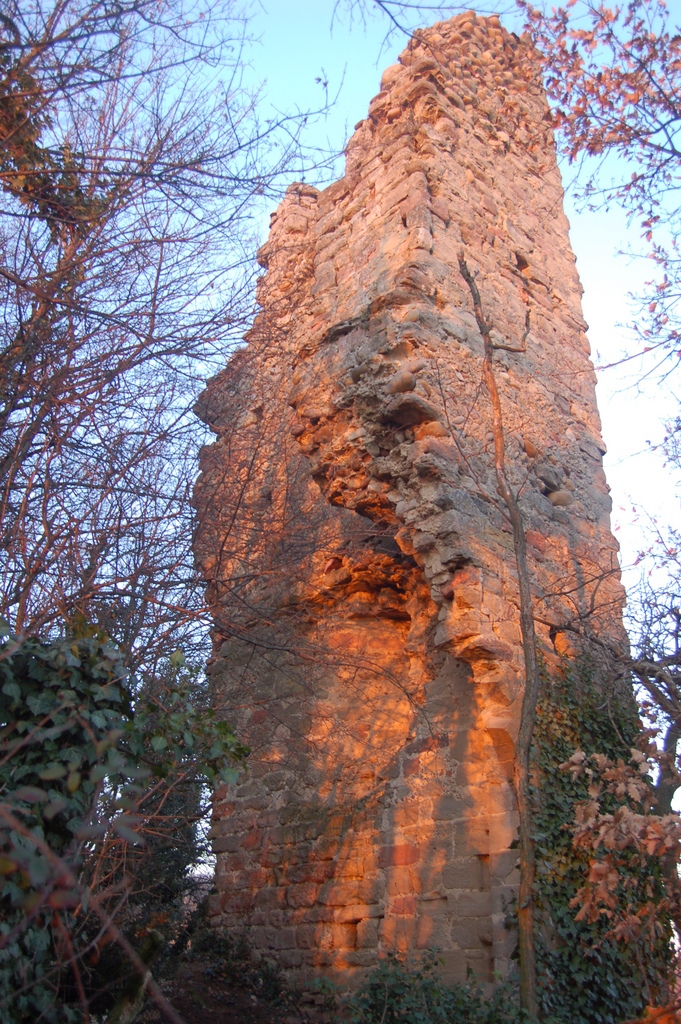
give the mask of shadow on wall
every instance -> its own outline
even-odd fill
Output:
[[[216,805],[219,898],[215,922],[237,931],[246,930],[255,948],[274,953],[282,966],[302,981],[322,972],[343,977],[373,965],[379,951],[441,950],[449,980],[464,980],[470,967],[482,982],[492,982],[495,972],[506,973],[514,940],[504,928],[505,911],[514,894],[516,853],[508,849],[516,833],[512,772],[513,743],[506,728],[492,724],[495,701],[500,701],[493,662],[476,683],[467,664],[442,653],[426,664],[417,634],[431,613],[424,593],[412,596],[409,622],[370,614],[348,616],[349,595],[306,638],[317,650],[316,663],[288,667],[289,700],[291,675],[305,675],[306,707],[302,721],[299,685],[290,703],[278,700],[250,715],[258,759],[249,782],[237,789],[236,798]],[[247,659],[262,698],[261,656],[252,650]],[[502,724],[507,709],[498,704]]]

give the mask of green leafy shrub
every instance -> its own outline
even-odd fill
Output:
[[[119,652],[101,636],[86,635],[47,643],[9,637],[0,648],[0,1000],[7,1023],[75,1021],[105,980],[109,1004],[117,991],[110,981],[126,968],[99,915],[92,912],[93,897],[134,946],[142,946],[151,934],[175,925],[168,890],[177,898],[180,881],[200,853],[195,827],[204,813],[202,790],[233,778],[234,768],[247,753],[228,726],[206,706],[204,693],[178,653],[164,678],[133,698],[134,682],[129,679]]]
[[[387,956],[350,1001],[352,1024],[511,1024],[522,1019],[515,1000],[507,986],[501,986],[491,1000],[485,1000],[477,988],[472,985],[448,985],[442,982],[438,973],[439,962],[435,953],[427,952],[418,964],[408,962],[394,955]]]

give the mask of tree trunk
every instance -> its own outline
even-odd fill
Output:
[[[512,527],[519,586],[521,631],[525,665],[525,686],[522,705],[520,725],[515,747],[514,775],[519,817],[520,876],[518,922],[520,962],[520,991],[521,1007],[533,1018],[538,1013],[536,966],[534,938],[533,892],[535,876],[535,852],[532,831],[532,813],[530,789],[530,754],[539,688],[539,669],[537,659],[533,612],[524,524],[518,502],[506,476],[504,432],[501,406],[493,365],[494,347],[490,337],[490,327],[484,319],[479,291],[474,278],[467,266],[464,256],[459,254],[459,267],[472,295],[476,320],[484,343],[483,373],[491,403],[495,469],[498,491],[505,504]]]

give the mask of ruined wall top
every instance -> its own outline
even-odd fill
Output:
[[[356,480],[354,498],[338,471],[348,458],[319,438],[325,424],[351,405],[416,403],[427,398],[439,427],[454,447],[448,455],[435,438],[412,438],[411,457],[451,458],[472,487],[471,470],[478,472],[477,487],[492,493],[488,411],[480,387],[481,341],[457,259],[461,252],[476,275],[486,316],[493,327],[510,450],[523,491],[530,528],[547,573],[563,576],[568,539],[552,567],[541,535],[548,520],[575,539],[592,561],[584,581],[599,588],[601,614],[587,603],[571,617],[581,618],[589,606],[591,631],[605,630],[616,645],[623,643],[617,545],[609,531],[610,500],[601,465],[604,449],[595,397],[595,379],[580,301],[582,291],[570,245],[548,108],[541,81],[540,63],[529,39],[504,31],[496,17],[482,18],[470,12],[417,33],[396,63],[383,73],[380,90],[348,143],[345,177],[323,190],[294,183],[272,218],[270,236],[258,255],[266,271],[257,288],[262,311],[226,374],[213,380],[199,403],[199,412],[218,431],[235,424],[235,380],[245,409],[238,426],[260,432],[263,380],[295,409],[293,432],[311,462],[313,476],[328,457],[335,465],[337,481],[323,484],[328,500],[372,515],[404,518],[405,496],[381,494]],[[412,398],[395,398],[393,372],[408,369],[409,358],[421,364]],[[370,326],[376,351],[361,348],[355,331]],[[560,601],[546,621],[566,619],[565,601]],[[428,509],[407,509],[407,518],[429,520]],[[444,390],[444,366],[453,376],[453,390]],[[251,372],[257,364],[260,384],[252,385]],[[403,420],[427,414],[402,412]]]
[[[261,286],[260,300],[271,312],[281,280],[285,289],[290,279],[293,249],[312,249],[315,281],[304,302],[312,344],[331,319],[349,319],[386,292],[385,268],[410,251],[433,254],[432,225],[446,229],[481,256],[496,248],[493,265],[496,272],[500,243],[509,246],[509,264],[549,291],[547,273],[554,289],[567,273],[561,297],[566,303],[578,284],[571,254],[547,106],[536,53],[527,37],[520,40],[500,27],[497,18],[481,18],[469,13],[416,34],[398,62],[383,73],[380,93],[371,101],[368,118],[359,122],[346,147],[345,177],[321,192],[305,184],[294,184],[271,220],[271,233],[259,256],[268,273]],[[428,260],[431,295],[451,266]],[[424,195],[430,196],[430,219],[411,212],[422,205]],[[341,244],[351,248],[339,262],[330,243]],[[549,202],[533,195],[539,185],[553,196]],[[453,187],[459,203],[454,217],[448,190]],[[370,251],[362,244],[369,236],[375,241]],[[462,287],[460,305],[467,305]],[[586,326],[577,312],[577,326]]]
[[[294,973],[371,967],[381,949],[440,947],[451,977],[465,978],[468,965],[486,980],[507,969],[514,942],[503,923],[515,887],[513,752],[523,692],[523,660],[512,534],[496,491],[489,398],[482,377],[483,343],[458,261],[462,252],[476,279],[495,345],[495,371],[504,414],[508,471],[525,519],[538,640],[550,669],[585,648],[596,658],[625,644],[616,542],[611,533],[595,383],[539,62],[529,42],[470,12],[418,34],[383,77],[380,91],[347,145],[346,175],[322,192],[304,183],[290,186],[260,254],[259,313],[243,347],[209,385],[198,406],[218,437],[203,453],[195,497],[198,513],[196,548],[214,620],[213,693],[253,750],[250,779],[216,803],[217,888],[211,911],[218,925],[242,931]]]

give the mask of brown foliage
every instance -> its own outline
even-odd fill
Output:
[[[650,773],[659,766],[660,754],[651,743],[647,750],[633,749],[628,763],[598,754],[587,757],[579,749],[561,767],[576,777],[585,776],[589,782],[589,801],[578,806],[573,832],[575,846],[590,854],[589,876],[571,904],[579,908],[576,919],[592,922],[603,916],[610,922],[610,935],[618,940],[635,943],[643,938],[653,943],[664,938],[670,917],[679,929],[681,922],[681,889],[677,868],[681,857],[681,818],[677,813],[655,814],[655,792]],[[663,881],[657,868],[663,867]]]
[[[549,11],[519,0],[536,42],[545,57],[545,81],[552,108],[559,144],[571,162],[593,157],[584,164],[583,195],[591,205],[619,204],[639,226],[644,245],[641,254],[651,260],[651,273],[656,272],[656,279],[647,284],[636,325],[643,352],[654,351],[661,359],[670,352],[678,352],[680,335],[677,308],[679,292],[678,243],[681,211],[676,199],[681,169],[681,152],[678,135],[681,124],[681,33],[663,0],[629,0],[618,8],[588,0],[573,0]]]

